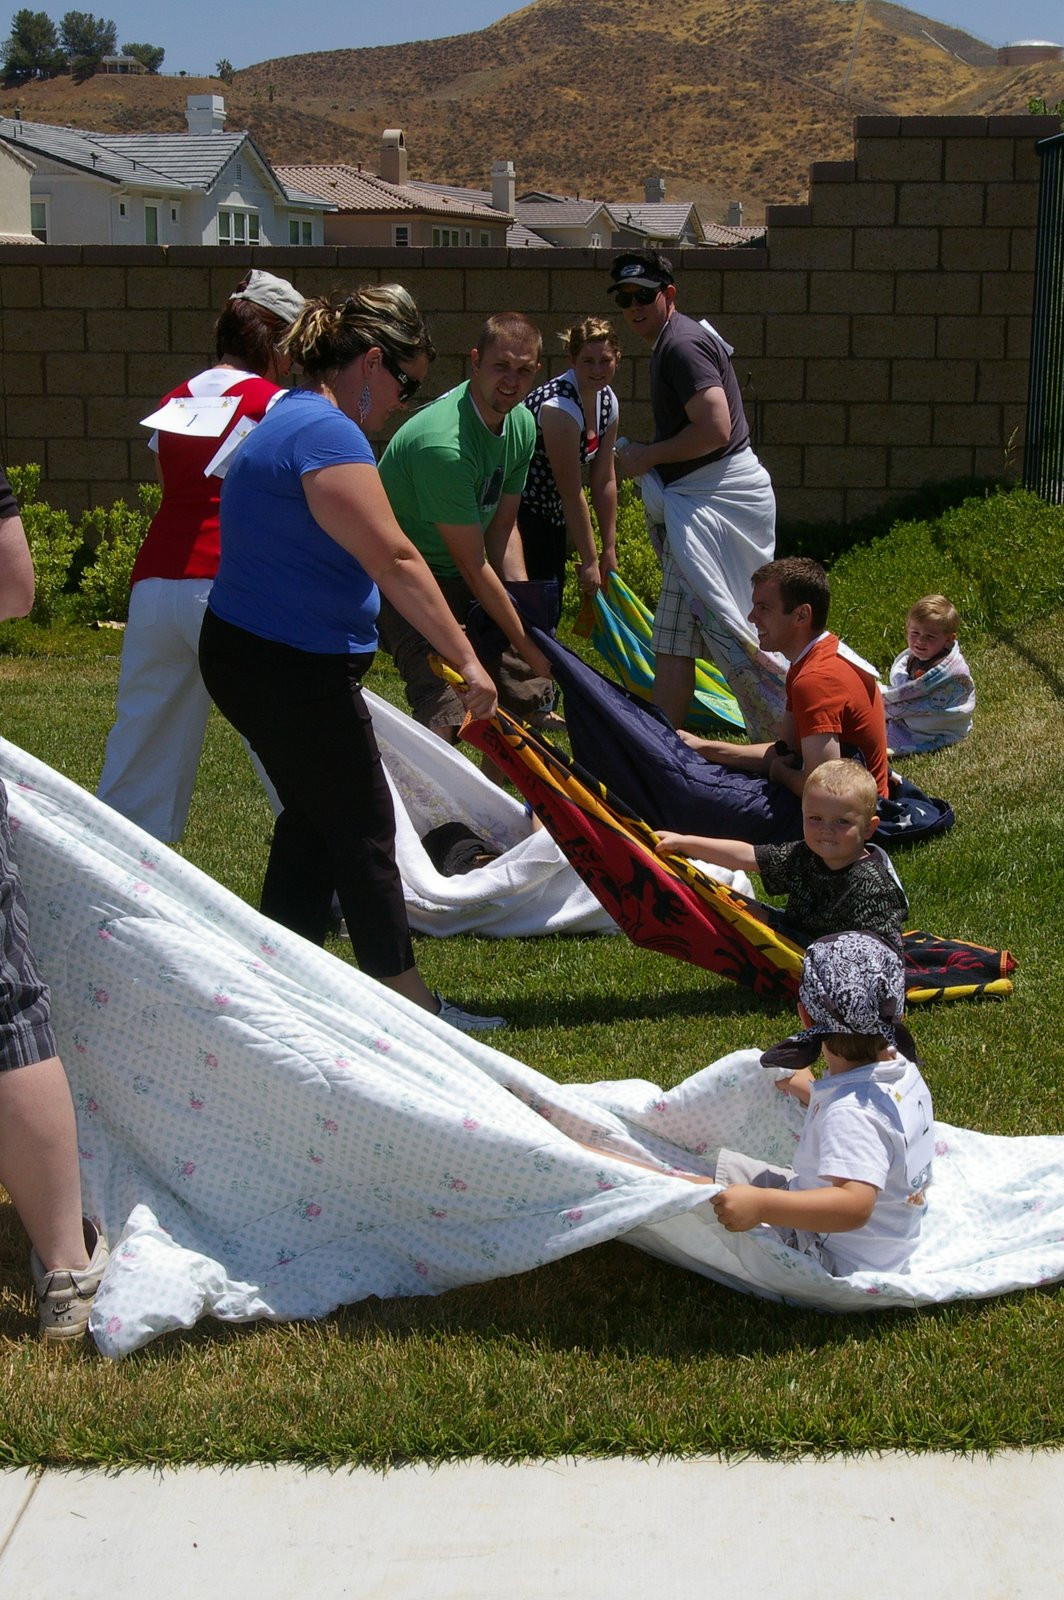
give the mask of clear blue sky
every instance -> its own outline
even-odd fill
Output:
[[[98,13],[116,21],[120,42],[148,42],[165,47],[164,71],[186,70],[193,75],[209,74],[220,58],[228,58],[237,69],[277,56],[411,41],[478,30],[521,7],[498,0],[392,0],[385,5],[352,4],[352,0],[260,0],[241,5],[220,0],[122,0],[118,5],[102,5]],[[995,45],[1022,38],[1052,39],[1064,43],[1064,0],[929,0],[909,8],[962,28]],[[58,21],[68,8],[67,3],[33,3]]]

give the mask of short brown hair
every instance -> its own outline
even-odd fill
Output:
[[[953,636],[959,631],[960,618],[955,606],[942,594],[932,594],[921,598],[911,606],[907,615],[907,621],[914,621]]]
[[[802,604],[810,604],[812,625],[818,633],[825,628],[830,604],[830,588],[825,571],[819,563],[807,557],[786,557],[767,563],[753,572],[751,586],[773,581],[778,585],[785,609],[789,614]]]
[[[876,781],[866,767],[851,759],[836,759],[823,762],[811,770],[806,778],[802,795],[803,814],[807,795],[818,790],[831,796],[851,801],[860,808],[867,823],[876,813],[879,797]]]
[[[234,359],[253,373],[261,377],[269,370],[277,348],[283,341],[286,325],[280,318],[250,301],[230,299],[215,323],[216,360]]]
[[[881,1051],[887,1047],[889,1041],[885,1037],[878,1035],[854,1034],[836,1034],[822,1037],[822,1046],[836,1055],[853,1064],[862,1064],[875,1060]]]
[[[534,346],[537,362],[542,354],[542,335],[536,324],[525,314],[517,312],[503,312],[490,315],[484,323],[476,345],[477,354],[481,359],[489,346],[504,339]]]

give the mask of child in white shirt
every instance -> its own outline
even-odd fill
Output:
[[[726,1186],[710,1201],[719,1222],[729,1231],[742,1232],[767,1223],[795,1248],[817,1256],[831,1273],[841,1275],[862,1270],[903,1270],[919,1236],[934,1144],[932,1099],[916,1062],[916,1048],[902,1020],[905,995],[903,962],[895,947],[876,935],[846,932],[821,938],[807,947],[797,1005],[805,1029],[762,1055],[762,1066],[794,1068],[777,1086],[809,1107],[792,1169],[777,1168],[722,1148],[716,1166],[716,1181]],[[815,1080],[810,1065],[822,1055],[827,1074]]]

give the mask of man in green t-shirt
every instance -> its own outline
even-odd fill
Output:
[[[553,694],[549,664],[528,635],[503,584],[527,577],[515,518],[535,440],[535,421],[522,403],[539,370],[542,341],[536,325],[519,312],[490,316],[471,355],[472,378],[416,413],[391,440],[380,461],[380,475],[398,523],[427,560],[454,615],[463,623],[476,600],[502,631],[511,646],[492,670],[505,708],[524,720],[549,709]],[[431,645],[382,597],[378,628],[381,644],[396,660],[414,718],[453,743],[464,715],[460,699],[430,670]]]

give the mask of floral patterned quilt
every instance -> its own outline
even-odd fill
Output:
[[[233,1320],[314,1317],[364,1297],[426,1294],[523,1271],[617,1237],[745,1291],[841,1311],[986,1295],[1064,1277],[1064,1138],[995,1138],[939,1125],[936,1169],[923,1233],[909,1272],[835,1279],[767,1234],[727,1235],[716,1225],[706,1194],[680,1172],[710,1173],[720,1143],[784,1161],[797,1139],[801,1111],[775,1092],[752,1049],[733,1053],[666,1093],[643,1081],[564,1086],[399,1000],[348,965],[275,926],[81,790],[2,740],[0,762],[30,906],[34,942],[52,988],[54,1016],[77,1107],[85,1201],[114,1250],[93,1314],[92,1333],[101,1351],[115,1357],[207,1315]]]

